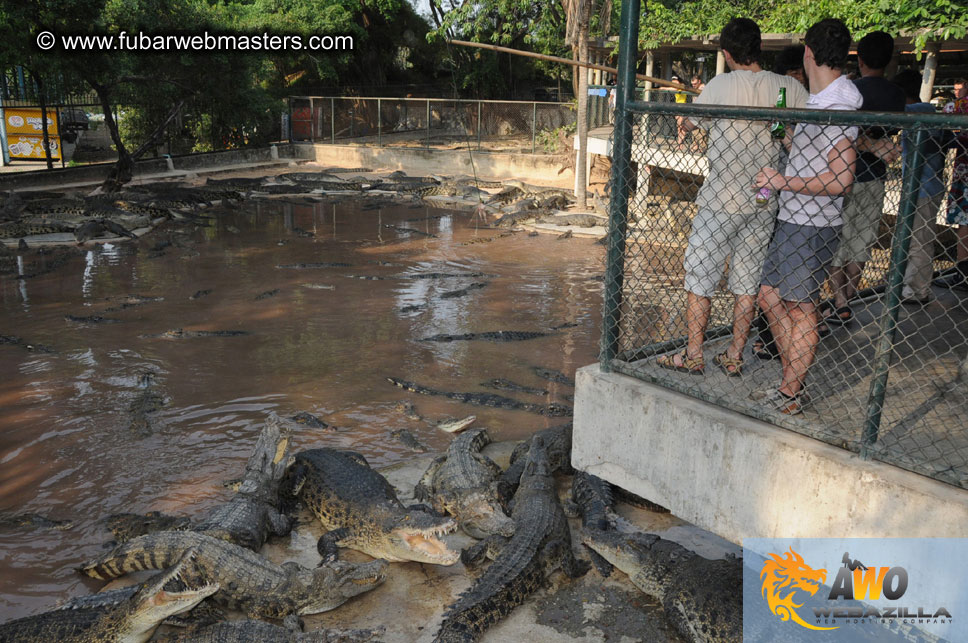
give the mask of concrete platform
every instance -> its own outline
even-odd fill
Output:
[[[968,537],[968,491],[879,462],[865,461],[850,452],[773,425],[625,375],[601,372],[597,364],[580,369],[576,375],[573,465],[670,509],[675,515],[737,544],[750,537]]]

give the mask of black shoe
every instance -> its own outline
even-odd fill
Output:
[[[964,265],[964,262],[958,262],[957,266],[931,282],[933,285],[945,288],[955,288],[961,290],[968,290],[968,266]]]

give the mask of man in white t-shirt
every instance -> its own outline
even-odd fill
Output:
[[[843,195],[853,183],[856,158],[855,144],[858,128],[832,125],[799,124],[796,129],[785,175],[765,166],[755,178],[755,189],[766,188],[780,193],[778,224],[763,267],[759,304],[766,315],[779,350],[782,366],[782,378],[778,387],[755,392],[752,397],[778,412],[791,415],[800,413],[804,402],[803,387],[807,373],[814,360],[819,339],[817,307],[820,291],[838,244],[842,224]],[[811,109],[858,110],[863,102],[861,94],[842,72],[852,38],[845,25],[837,19],[826,19],[812,26],[805,35],[804,65],[812,92],[806,106]]]
[[[774,223],[775,201],[771,199],[765,206],[757,205],[749,187],[759,168],[778,166],[781,142],[770,135],[768,122],[730,119],[683,119],[682,127],[709,129],[708,148],[709,173],[697,195],[698,210],[694,219],[684,262],[687,308],[686,315],[688,343],[684,351],[658,358],[657,364],[664,368],[698,374],[704,373],[703,342],[711,311],[711,302],[729,258],[728,288],[735,296],[732,341],[724,351],[714,357],[714,362],[729,376],[741,376],[743,354],[753,316],[763,263]],[[713,77],[693,104],[770,107],[775,105],[780,88],[785,88],[788,107],[803,108],[808,97],[806,89],[793,78],[762,70],[760,65],[761,37],[759,27],[751,19],[735,18],[722,29],[720,44],[730,73]]]

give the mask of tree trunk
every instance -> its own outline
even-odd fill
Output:
[[[575,195],[577,199],[577,204],[580,209],[585,209],[587,205],[586,194],[587,178],[587,150],[588,120],[587,116],[588,106],[588,70],[579,67],[577,122],[577,130],[579,142],[575,171],[576,177]],[[589,33],[587,24],[583,24],[579,30],[579,40],[578,44],[579,62],[588,62],[588,37]]]
[[[108,87],[87,78],[87,82],[97,94],[104,114],[104,122],[118,153],[118,160],[101,187],[107,192],[115,192],[120,190],[123,185],[130,181],[133,176],[134,161],[124,145],[119,133],[118,126],[113,114]]]

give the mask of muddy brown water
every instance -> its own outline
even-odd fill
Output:
[[[332,446],[360,450],[375,466],[391,465],[414,455],[388,432],[405,427],[432,450],[443,449],[452,437],[425,422],[407,419],[395,406],[408,399],[426,419],[475,415],[496,439],[516,439],[568,419],[472,406],[446,399],[412,394],[386,382],[390,375],[442,390],[492,392],[528,402],[571,404],[572,387],[539,379],[532,367],[558,369],[573,378],[575,369],[597,359],[603,247],[586,238],[558,239],[477,227],[471,214],[423,206],[362,209],[366,202],[300,204],[268,199],[248,201],[238,210],[220,210],[211,227],[158,229],[135,243],[88,248],[52,272],[28,279],[0,276],[0,333],[53,347],[54,353],[31,352],[18,345],[0,345],[0,512],[31,512],[75,522],[70,530],[0,528],[0,622],[45,610],[60,599],[95,592],[101,584],[80,577],[73,568],[100,552],[109,535],[101,521],[111,512],[156,510],[196,516],[230,496],[221,483],[240,474],[268,411],[288,416],[304,410],[341,429],[334,433],[300,427],[295,436],[297,448]],[[127,407],[138,392],[139,375],[149,371],[168,400],[148,437],[130,431]],[[545,337],[519,342],[420,342],[425,336],[503,330],[545,331],[569,322],[576,325]],[[248,331],[245,336],[180,339],[142,338],[172,329]],[[547,397],[488,390],[480,384],[495,377],[550,391]],[[128,294],[165,299],[114,311]],[[65,320],[65,315],[109,317],[118,323],[83,324]],[[347,263],[351,266],[296,269],[276,266],[301,263]],[[440,297],[476,282],[488,283],[460,297]],[[486,275],[420,279],[429,272]],[[169,239],[172,245],[155,252],[150,248]],[[211,290],[207,296],[190,299],[199,290]],[[23,259],[29,264],[37,258],[28,250]],[[414,228],[434,237],[399,229]]]

